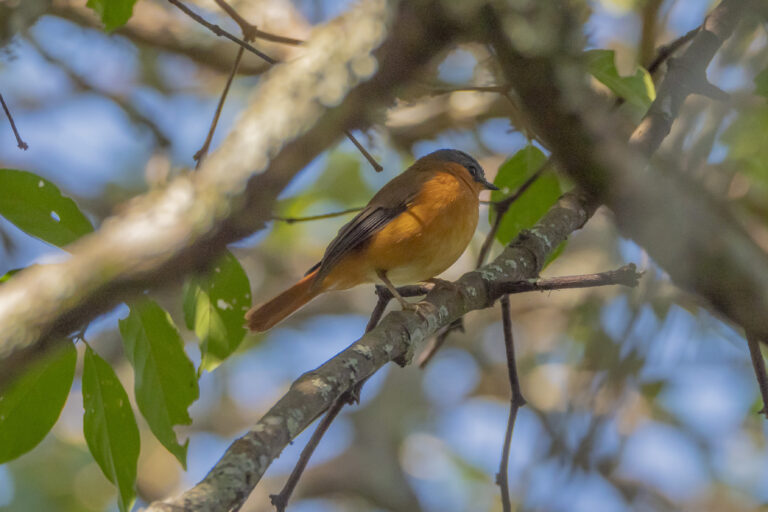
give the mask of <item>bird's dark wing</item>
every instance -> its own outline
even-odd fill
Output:
[[[418,162],[389,182],[377,192],[366,207],[348,223],[343,226],[328,247],[321,261],[311,269],[308,273],[318,268],[318,276],[315,282],[318,286],[338,262],[347,254],[364,243],[396,217],[405,211],[408,207],[420,193],[425,182],[429,180],[433,173],[424,172]]]
[[[339,261],[348,253],[361,245],[398,215],[406,210],[408,201],[404,201],[400,204],[392,207],[386,207],[369,205],[348,223],[340,229],[337,235],[327,248],[322,260],[309,271],[319,268],[317,280],[315,282],[319,284]]]

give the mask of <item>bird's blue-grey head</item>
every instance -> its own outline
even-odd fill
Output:
[[[430,154],[429,156],[442,160],[458,163],[467,169],[474,180],[482,184],[487,188],[491,190],[499,190],[499,188],[486,180],[484,170],[478,162],[470,155],[462,151],[453,149],[441,149]]]

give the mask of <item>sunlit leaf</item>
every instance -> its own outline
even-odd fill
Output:
[[[604,50],[599,49],[587,51],[585,54],[588,71],[615,94],[630,104],[645,112],[655,98],[655,88],[649,73],[643,68],[638,66],[633,75],[627,76],[620,75],[614,61],[615,55],[613,50]]]
[[[201,343],[202,359],[201,368],[210,371],[214,369],[238,348],[246,333],[244,315],[251,303],[250,286],[247,276],[241,265],[231,253],[227,252],[212,268],[207,276],[189,278],[185,284],[183,294],[183,305],[185,321],[188,328],[194,330]]]
[[[511,205],[502,220],[496,235],[497,240],[505,245],[511,242],[522,230],[531,228],[556,202],[562,193],[558,179],[554,174],[545,172],[515,201]],[[519,151],[511,158],[501,165],[493,183],[501,189],[492,193],[491,200],[497,201],[507,197],[514,192],[545,163],[546,157],[540,150],[533,146],[527,146]],[[490,222],[494,221],[495,213],[492,208],[488,210]]]
[[[728,158],[737,164],[740,172],[756,180],[764,189],[768,189],[768,147],[765,143],[765,135],[768,131],[768,103],[764,103],[741,113],[725,131],[721,140],[729,147]]]
[[[72,199],[61,195],[60,191],[53,183],[30,172],[10,169],[0,169],[0,214],[28,234],[57,246],[67,245],[93,229],[91,224]]]
[[[0,277],[0,284],[2,284],[8,281],[11,277],[23,269],[20,268],[18,269],[12,269],[8,271]]]
[[[183,445],[179,444],[173,429],[175,425],[186,425],[192,423],[187,409],[199,396],[196,372],[194,366],[184,352],[182,340],[168,313],[153,301],[147,300],[130,306],[130,314],[126,319],[120,320],[119,325],[127,357],[135,369],[135,395],[139,409],[157,438],[179,461],[186,469],[186,458],[188,439]]]
[[[110,32],[123,25],[131,18],[134,4],[137,0],[88,0],[86,5],[95,11],[100,17],[104,25],[106,31]]]
[[[140,443],[138,427],[127,395],[111,366],[87,345],[85,355],[82,380],[84,409],[84,435],[89,449],[105,476],[118,488],[118,505],[122,512],[130,510],[135,498],[135,486]]]
[[[0,393],[0,464],[13,459],[31,450],[45,437],[57,420],[65,403],[73,381],[77,357],[73,342],[64,342],[61,349],[35,363],[7,389]]]

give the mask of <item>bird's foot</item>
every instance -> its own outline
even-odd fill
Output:
[[[436,308],[433,304],[425,301],[413,302],[409,302],[403,299],[400,303],[403,311],[412,311],[416,313],[423,318],[426,318],[426,316],[434,312]]]

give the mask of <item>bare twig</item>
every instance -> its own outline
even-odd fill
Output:
[[[259,29],[254,25],[251,24],[246,20],[233,8],[224,0],[215,0],[217,4],[223,10],[239,25],[246,41],[251,41],[256,38],[267,40],[273,42],[291,45],[301,45],[303,41],[266,32]]]
[[[510,414],[501,469],[497,477],[497,482],[502,488],[502,494],[509,503],[507,476],[507,462],[509,454],[509,446],[517,410],[526,403],[521,393],[516,371],[513,346],[508,293],[518,293],[530,291],[551,290],[619,284],[635,286],[640,276],[637,272],[634,264],[628,264],[616,270],[603,273],[535,280],[500,282],[490,286],[490,292],[494,295],[504,293],[501,297],[501,303],[505,342],[512,394]],[[357,400],[363,381],[349,391],[341,395],[331,406],[303,450],[296,465],[280,493],[269,497],[278,512],[284,512],[288,502],[315,449],[344,405]],[[377,302],[365,330],[366,334],[374,329],[379,322],[386,307],[393,297],[392,292],[384,286],[376,286]],[[410,285],[397,288],[398,292],[404,297],[422,296],[433,290],[436,286],[433,282],[420,285]],[[438,348],[442,345],[449,333],[458,328],[463,328],[460,317],[437,334],[435,344]],[[422,368],[426,365],[438,349],[434,348],[425,352],[419,363]]]
[[[310,439],[302,451],[298,460],[280,493],[270,495],[270,500],[278,512],[284,512],[292,494],[311,457],[333,421],[337,417],[344,405],[358,402],[362,386],[366,381],[362,381],[347,392],[343,394],[334,402],[318,425]],[[392,298],[391,292],[384,287],[376,285],[376,292],[378,299],[365,330],[366,333],[370,332],[379,322],[387,305]]]
[[[16,126],[10,111],[5,102],[3,98],[2,94],[0,94],[0,102],[5,113],[8,119],[11,126],[13,132],[17,141],[17,145],[20,149],[24,150],[28,150],[28,144],[22,140]]]
[[[270,495],[271,502],[278,512],[284,512],[294,490],[310,459],[322,438],[347,401],[345,396],[340,396],[334,403],[320,422],[307,444],[302,451],[298,460],[280,493]]]
[[[596,287],[610,285],[621,285],[631,287],[636,287],[642,274],[638,272],[635,263],[630,263],[615,270],[600,273],[558,277],[533,279],[525,281],[500,281],[493,284],[494,289],[498,293],[510,294],[534,291],[561,290],[566,289]]]
[[[233,80],[239,68],[245,48],[239,47],[238,51],[230,73],[224,88],[222,92],[206,138],[203,144],[193,157],[196,162],[196,169],[198,169],[202,161],[208,153],[212,139],[220,117],[223,107],[225,101],[231,86]]]
[[[526,403],[521,393],[515,367],[508,293],[588,287],[618,284],[635,286],[640,276],[637,272],[634,264],[629,264],[616,270],[603,273],[561,277],[557,278],[502,282],[491,286],[491,293],[495,295],[503,291],[507,292],[501,298],[502,316],[504,324],[505,343],[512,390],[512,399],[502,464],[497,480],[508,503],[509,498],[506,469],[513,426],[518,409]],[[269,497],[278,512],[284,512],[288,502],[315,449],[344,405],[356,401],[364,381],[339,397],[328,410],[300,455],[296,465],[280,493]],[[392,292],[383,286],[376,286],[378,300],[365,330],[366,333],[370,332],[379,322],[387,305],[393,297]],[[411,285],[398,287],[398,292],[405,297],[420,296],[429,293],[436,286],[433,282],[420,285]],[[437,334],[435,346],[441,346],[450,332],[461,326],[460,317]],[[437,347],[425,352],[419,364],[423,368],[436,353]]]
[[[383,168],[375,159],[364,147],[354,136],[349,130],[345,130],[344,133],[347,137],[356,147],[363,155],[366,159],[372,166],[376,172],[382,172]]]
[[[301,217],[284,217],[274,216],[269,220],[281,221],[290,224],[300,222],[319,220],[337,217],[362,210],[364,207],[356,207],[341,211],[324,214]]]
[[[503,328],[508,370],[511,392],[510,408],[499,471],[496,476],[496,483],[500,487],[502,499],[502,511],[511,512],[511,505],[508,481],[508,463],[512,436],[518,410],[525,405],[526,401],[521,392],[517,371],[514,350],[514,344],[510,313],[509,295],[503,295],[500,300]]]
[[[657,71],[659,67],[681,47],[692,40],[697,35],[701,28],[700,25],[677,39],[665,45],[659,47],[655,57],[652,62],[648,65],[647,71],[652,75]]]
[[[758,339],[752,332],[746,331],[746,337],[753,366],[763,402],[763,408],[757,413],[764,414],[768,420],[768,377],[766,374],[765,362],[761,352]]]
[[[276,64],[278,61],[252,46],[252,45],[228,32],[217,25],[210,23],[190,9],[179,0],[167,0],[174,5],[194,20],[210,30],[211,31],[218,36],[227,38],[232,41],[271,64]]]

